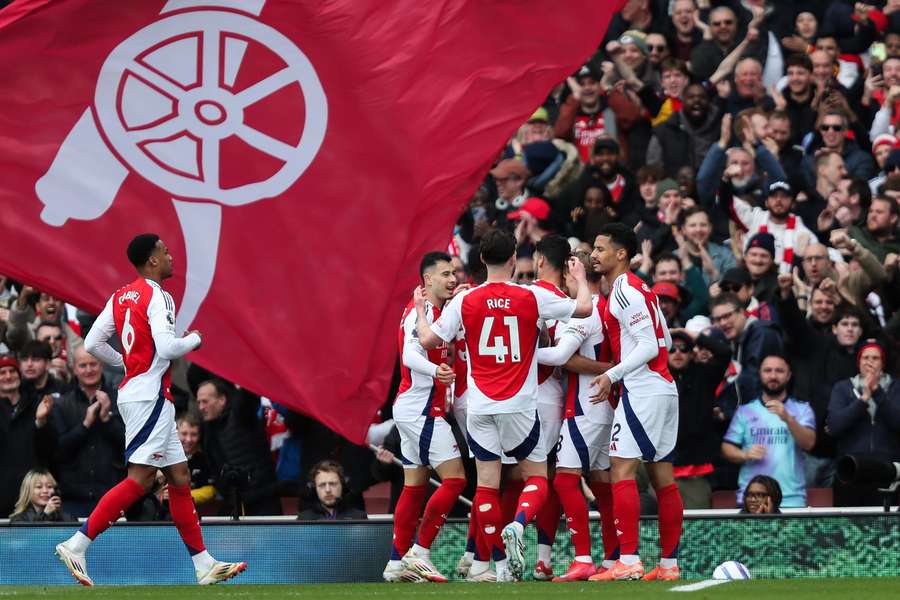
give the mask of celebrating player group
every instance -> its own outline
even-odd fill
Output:
[[[534,520],[538,543],[534,579],[555,581],[659,579],[672,580],[680,578],[677,562],[683,507],[670,462],[678,430],[678,392],[667,365],[670,334],[654,293],[628,268],[638,246],[633,230],[614,222],[599,231],[591,255],[572,256],[567,240],[551,233],[535,245],[536,282],[528,286],[511,283],[517,244],[510,232],[490,231],[481,239],[480,256],[487,269],[486,281],[477,287],[457,286],[449,255],[435,252],[424,256],[420,270],[422,283],[404,312],[399,335],[403,375],[393,414],[400,433],[405,484],[395,511],[391,558],[383,574],[386,581],[447,581],[430,560],[431,544],[466,483],[460,452],[445,415],[451,404],[477,466],[477,486],[470,518],[469,541],[456,573],[473,582],[517,582],[525,575],[524,528]],[[658,497],[661,562],[646,574],[638,553],[639,496],[634,476],[642,460]],[[562,511],[576,551],[567,572],[554,576],[549,556]],[[582,477],[587,481],[600,513],[604,561],[594,565]],[[442,483],[422,510],[430,468],[439,474]],[[592,295],[587,272],[601,274],[609,293]],[[452,368],[448,355],[455,348]]]

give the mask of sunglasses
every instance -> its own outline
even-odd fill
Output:
[[[739,291],[742,286],[736,284],[728,283],[721,283],[719,287],[721,291],[725,292],[734,293]]]
[[[57,335],[53,336],[46,336],[39,341],[43,341],[47,342],[51,340],[56,341],[60,341],[64,339],[64,335]]]
[[[690,353],[693,349],[688,346],[684,345],[674,345],[672,348],[672,353]]]
[[[663,52],[667,50],[667,46],[663,44],[658,45],[652,44],[648,44],[647,46],[650,52],[656,51],[659,52]]]
[[[834,125],[824,124],[820,126],[820,131],[825,132],[830,130],[836,132],[842,132],[844,129],[843,125]]]
[[[714,27],[723,26],[729,26],[735,24],[734,20],[726,19],[727,20],[714,21],[709,24],[712,26],[716,26]]]

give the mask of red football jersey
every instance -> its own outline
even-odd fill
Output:
[[[566,297],[561,297],[539,286],[523,286],[505,282],[485,284],[458,294],[432,326],[434,332],[445,341],[453,340],[461,326],[465,336],[469,370],[468,375],[469,411],[474,414],[493,414],[517,412],[534,408],[536,402],[537,380],[537,364],[535,354],[543,321],[552,319],[567,321],[575,310],[575,301]]]

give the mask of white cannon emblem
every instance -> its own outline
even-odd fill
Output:
[[[69,219],[96,220],[111,206],[128,173],[137,174],[171,194],[184,237],[186,250],[186,285],[175,327],[183,332],[194,319],[211,286],[215,271],[221,220],[221,205],[238,206],[281,195],[298,179],[314,159],[324,138],[327,121],[327,99],[312,64],[288,37],[257,19],[265,0],[170,0],[164,7],[160,18],[120,43],[105,60],[98,77],[93,106],[86,109],[67,136],[47,172],[36,182],[35,190],[44,207],[40,218],[50,225],[61,226]],[[294,110],[278,114],[288,127],[295,120],[296,143],[247,125],[246,113],[264,99],[297,85],[302,98]],[[238,141],[241,147],[266,155],[269,168],[262,177],[249,167],[250,181],[223,183],[220,161],[223,144]],[[233,87],[246,53],[258,43],[282,62],[281,68],[240,90]]]

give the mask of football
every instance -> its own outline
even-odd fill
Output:
[[[713,572],[712,578],[716,580],[736,580],[751,579],[752,577],[748,568],[740,562],[734,561],[727,561],[716,567]]]

